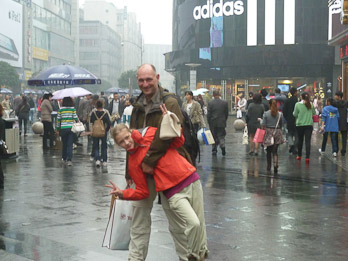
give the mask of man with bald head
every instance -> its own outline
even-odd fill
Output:
[[[176,114],[182,123],[184,119],[182,113],[174,94],[169,93],[159,86],[160,75],[156,73],[156,68],[150,64],[145,64],[139,67],[137,74],[137,80],[139,88],[142,92],[133,105],[134,106],[131,117],[130,129],[141,129],[147,127],[154,127],[158,128],[148,151],[142,163],[142,171],[147,174],[147,183],[150,194],[148,198],[133,203],[133,217],[131,231],[131,241],[129,247],[129,260],[145,260],[147,255],[148,248],[151,229],[151,212],[156,195],[155,184],[153,177],[154,168],[159,160],[166,152],[170,145],[171,140],[161,140],[159,137],[162,114],[160,106],[164,104],[168,110]],[[188,260],[185,239],[184,230],[181,230],[175,226],[175,218],[170,210],[167,199],[162,194],[162,205],[168,218],[169,224],[169,229],[173,237],[177,253],[179,256],[180,260]],[[182,146],[177,151],[191,162],[190,157],[186,150]],[[128,165],[127,163],[126,172],[127,183],[131,184],[132,182],[128,173]]]

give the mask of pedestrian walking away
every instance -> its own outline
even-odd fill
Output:
[[[61,109],[58,111],[56,131],[61,136],[62,142],[62,159],[63,163],[67,163],[68,166],[72,166],[72,161],[73,141],[74,134],[71,130],[73,123],[78,121],[78,116],[77,118],[76,110],[74,107],[74,103],[71,97],[65,97],[63,100]]]
[[[18,117],[19,127],[20,136],[21,135],[23,128],[23,124],[24,126],[24,136],[27,136],[27,127],[29,118],[30,106],[29,104],[26,96],[22,96],[22,101],[18,106],[15,112]]]
[[[40,110],[41,108],[41,121],[43,124],[44,129],[43,140],[43,149],[48,149],[47,139],[49,139],[49,147],[51,148],[54,146],[55,134],[53,127],[52,119],[51,114],[53,110],[51,102],[52,98],[52,93],[47,93],[49,94],[44,94],[43,99],[41,103]]]
[[[278,173],[278,149],[279,145],[283,143],[282,129],[283,119],[282,113],[278,111],[277,101],[274,99],[270,99],[269,104],[270,110],[264,113],[262,123],[263,128],[266,130],[264,140],[269,140],[273,138],[273,144],[269,145],[266,149],[267,153],[267,169],[268,173],[271,169],[272,159],[273,158],[274,175]]]
[[[104,136],[102,137],[93,137],[93,133],[92,135],[93,139],[93,143],[92,154],[94,157],[95,163],[97,167],[101,167],[101,163],[105,168],[107,165],[107,134],[111,126],[111,123],[108,111],[104,109],[104,99],[99,99],[96,103],[96,110],[91,111],[90,121],[92,125],[92,131],[95,123],[98,121],[100,120],[103,125],[105,126],[104,131]],[[100,149],[99,150],[99,145],[101,142],[101,149]],[[99,154],[100,150],[101,150],[101,155]]]
[[[306,160],[307,165],[310,160],[311,143],[311,139],[313,128],[313,117],[315,114],[315,110],[313,105],[310,101],[309,93],[305,92],[301,94],[301,101],[296,103],[293,113],[293,115],[296,119],[296,126],[298,137],[298,153],[297,160],[301,160],[302,156],[302,149],[304,140],[305,140]]]
[[[319,153],[323,154],[325,153],[326,145],[328,138],[329,132],[331,139],[333,156],[335,157],[337,156],[338,148],[337,140],[339,129],[339,121],[340,115],[338,109],[332,105],[334,101],[332,98],[328,98],[330,99],[327,99],[327,105],[323,108],[322,113],[322,119],[321,132],[323,132],[323,137],[321,149],[319,149]]]
[[[226,132],[226,124],[228,117],[228,106],[227,102],[221,99],[220,94],[218,90],[214,90],[213,95],[214,99],[208,102],[208,109],[207,118],[209,126],[215,141],[215,144],[212,145],[212,155],[217,155],[217,149],[219,145],[223,156],[227,155],[226,154],[225,140]]]
[[[246,123],[248,130],[250,149],[248,153],[250,155],[258,155],[258,148],[259,144],[256,142],[254,143],[253,141],[257,128],[260,128],[260,123],[262,119],[265,109],[264,105],[262,103],[262,99],[260,94],[259,93],[255,93],[253,97],[253,102],[249,105],[246,117]]]

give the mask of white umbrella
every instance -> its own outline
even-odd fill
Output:
[[[204,92],[208,92],[210,91],[206,88],[202,88],[198,89],[198,90],[204,93]]]
[[[52,99],[53,99],[57,100],[62,99],[66,97],[78,97],[87,95],[92,94],[91,92],[83,88],[79,87],[74,87],[72,88],[68,88],[60,90],[57,91],[53,93],[53,95]]]
[[[200,88],[202,89],[194,90],[192,91],[194,96],[198,96],[199,94],[204,95],[204,93],[205,93],[210,90],[205,91],[204,89],[206,88]]]

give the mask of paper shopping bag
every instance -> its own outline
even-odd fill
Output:
[[[215,142],[212,134],[210,130],[204,130],[202,133],[202,135],[204,142],[206,145],[210,145],[215,144]]]
[[[132,205],[131,201],[122,200],[116,199],[113,196],[111,206],[109,218],[103,240],[102,246],[114,250],[128,250],[129,246],[130,238],[130,229],[132,222]]]
[[[254,137],[253,142],[258,143],[263,143],[264,138],[265,134],[265,130],[258,128],[256,132]]]
[[[247,126],[246,128],[245,126],[243,135],[242,140],[242,144],[244,145],[248,145],[249,141],[248,132]]]

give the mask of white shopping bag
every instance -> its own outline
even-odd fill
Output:
[[[111,211],[105,233],[102,246],[114,250],[128,250],[129,246],[130,238],[130,229],[132,222],[132,203],[131,201],[115,199],[113,197],[111,205]]]
[[[244,131],[242,140],[242,144],[244,145],[248,145],[249,143],[248,130],[246,126],[244,129]]]

